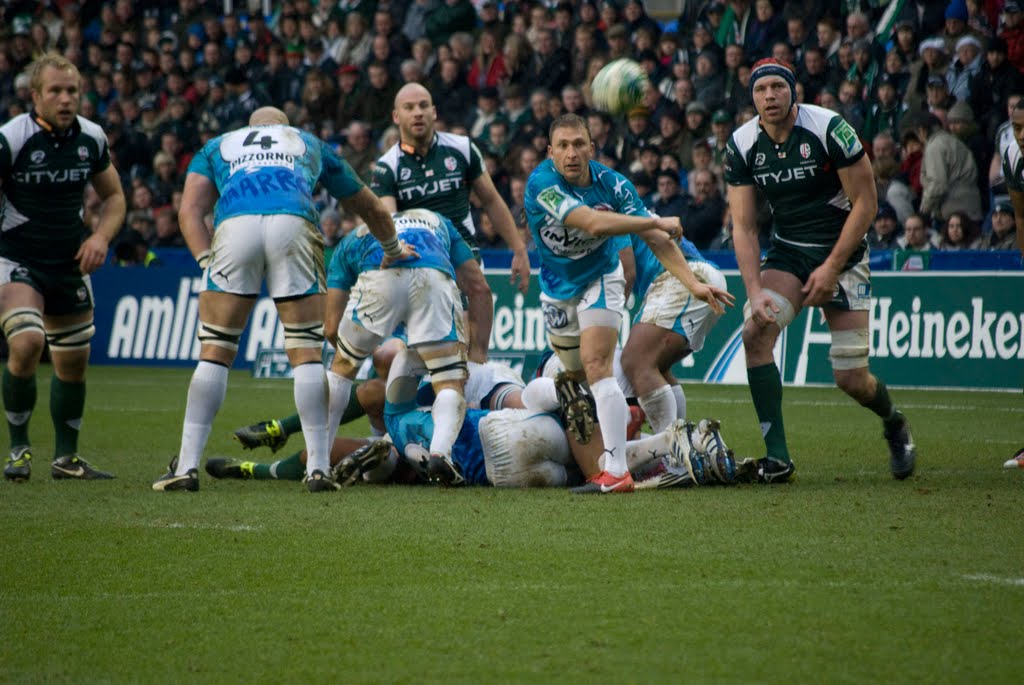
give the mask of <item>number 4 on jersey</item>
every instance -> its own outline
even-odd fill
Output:
[[[276,142],[270,135],[263,135],[257,139],[257,136],[260,135],[260,131],[252,130],[247,136],[243,143],[243,147],[247,146],[258,145],[264,150],[270,150]]]

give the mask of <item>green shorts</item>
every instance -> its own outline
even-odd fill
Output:
[[[871,290],[868,247],[862,244],[853,254],[844,266],[831,302],[826,305],[843,311],[871,310]],[[804,285],[813,271],[824,263],[831,252],[832,247],[799,246],[773,238],[761,265],[762,272],[769,269],[777,270],[792,274]]]
[[[95,308],[90,276],[80,274],[77,268],[56,270],[39,268],[19,263],[0,256],[0,286],[10,283],[22,283],[28,285],[41,294],[44,300],[43,314],[49,316],[62,316],[86,312]]]

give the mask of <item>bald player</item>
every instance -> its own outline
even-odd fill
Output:
[[[473,251],[476,261],[480,262],[480,251],[470,210],[470,192],[474,192],[495,229],[513,253],[511,282],[524,294],[529,287],[530,267],[525,245],[508,208],[497,191],[484,165],[480,151],[468,137],[434,130],[437,116],[430,92],[420,84],[410,83],[402,87],[396,95],[392,117],[400,132],[400,140],[379,159],[374,170],[372,188],[392,212],[418,208],[435,211],[450,220]],[[489,286],[478,264],[459,279],[458,285],[468,301],[466,306],[469,323],[469,360],[479,363],[486,362],[493,315],[493,302]]]
[[[285,348],[294,372],[294,397],[308,450],[306,481],[309,492],[325,492],[339,489],[330,475],[329,454],[332,434],[328,429],[328,383],[322,363],[325,274],[323,239],[317,228],[319,216],[311,195],[318,182],[349,211],[360,215],[384,248],[385,262],[407,257],[410,247],[400,244],[389,212],[343,159],[315,136],[290,126],[286,115],[279,109],[267,107],[254,111],[247,126],[210,140],[189,165],[179,219],[187,245],[204,271],[204,285],[199,297],[200,358],[190,383],[180,449],[165,475],[153,483],[154,491],[199,490],[198,465],[215,416],[225,397],[228,371],[237,352],[239,339],[265,279],[284,327]],[[212,233],[205,217],[213,209]]]

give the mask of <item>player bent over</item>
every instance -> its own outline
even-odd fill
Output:
[[[334,360],[328,376],[330,387],[329,425],[334,432],[350,399],[354,379],[362,362],[404,322],[409,344],[429,369],[436,397],[432,405],[436,426],[430,446],[429,465],[432,480],[454,485],[461,477],[452,461],[452,449],[467,410],[464,395],[467,364],[461,296],[456,281],[465,274],[474,255],[448,218],[429,210],[414,209],[392,215],[399,236],[413,256],[391,269],[381,269],[382,249],[363,226],[352,231],[337,245],[330,268],[327,319],[328,330],[336,331]]]
[[[779,334],[804,307],[821,306],[832,336],[830,356],[837,387],[882,418],[890,453],[890,467],[894,478],[905,479],[914,472],[916,451],[905,416],[894,407],[884,383],[869,372],[869,317],[871,288],[865,235],[876,213],[877,199],[871,167],[856,133],[842,117],[824,108],[796,103],[794,74],[787,64],[767,58],[754,64],[749,85],[759,115],[735,131],[727,143],[726,178],[734,228],[735,252],[748,297],[743,336],[750,390],[768,453],[759,463],[759,478],[765,482],[785,482],[795,472],[785,437],[782,409],[782,382],[772,353]],[[764,190],[773,213],[774,236],[762,263],[757,239],[756,188]]]
[[[339,156],[314,136],[290,126],[284,112],[267,106],[252,113],[248,126],[213,139],[193,158],[186,181],[180,216],[182,232],[193,254],[205,269],[205,287],[199,298],[200,359],[189,386],[180,448],[167,473],[152,484],[155,491],[199,490],[198,466],[216,414],[226,395],[228,371],[237,351],[238,341],[265,278],[285,330],[285,347],[294,372],[294,396],[309,453],[305,479],[309,492],[327,492],[339,488],[329,476],[328,390],[322,362],[324,279],[323,239],[316,227],[318,216],[310,193],[319,182],[348,209],[360,214],[393,255],[406,256],[396,237],[391,219],[383,205]],[[213,242],[204,220],[206,213],[215,205]]]

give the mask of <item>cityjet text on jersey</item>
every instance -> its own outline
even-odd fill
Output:
[[[795,180],[803,180],[816,177],[817,166],[802,166],[800,167],[792,167],[776,172],[755,173],[754,178],[760,184],[765,185],[770,181],[776,183],[785,183]]]
[[[399,199],[406,201],[411,201],[418,198],[439,193],[444,193],[461,188],[462,182],[462,178],[451,178],[431,181],[426,183],[402,187],[398,192]]]
[[[35,171],[19,171],[14,174],[15,180],[21,183],[40,183],[47,181],[52,183],[73,182],[79,182],[88,180],[90,172],[88,168],[74,169],[45,170]]]

